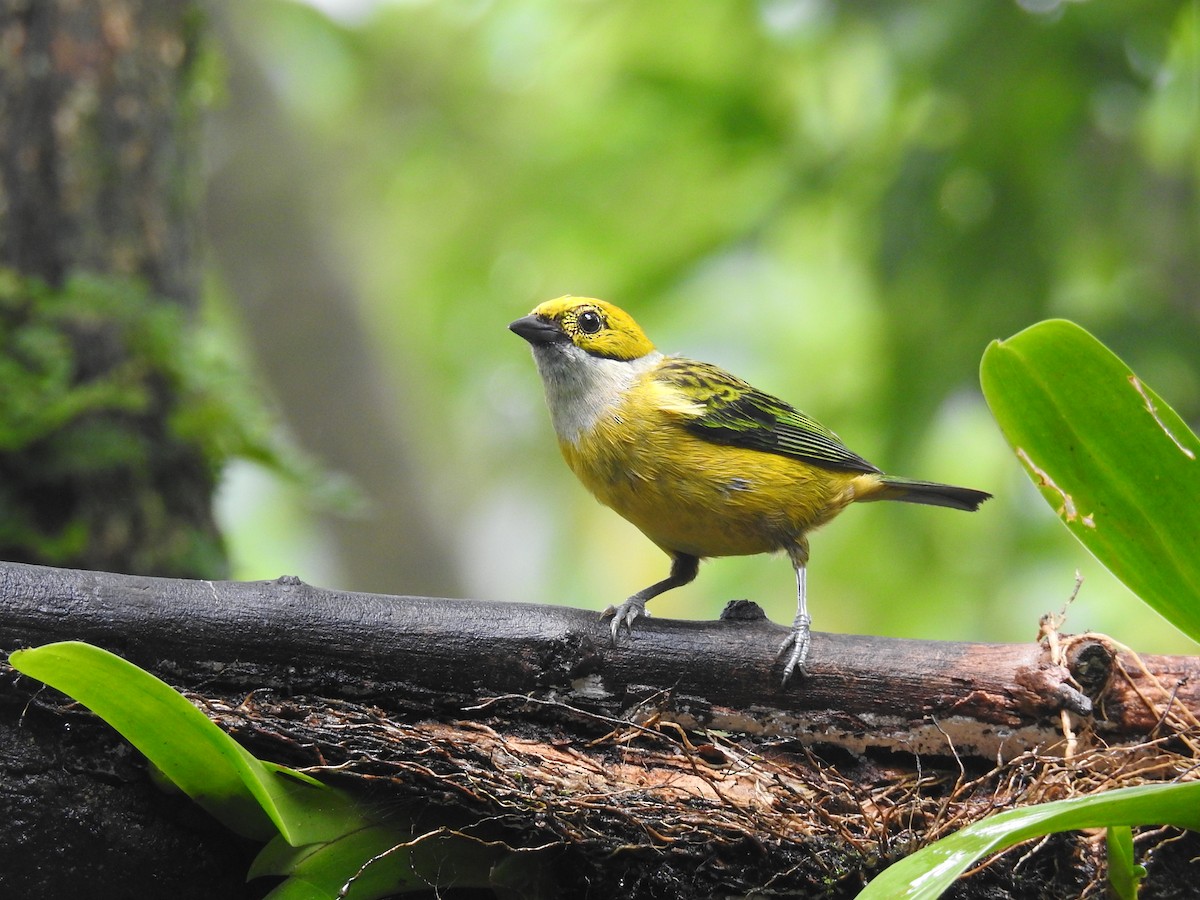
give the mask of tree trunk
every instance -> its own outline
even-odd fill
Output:
[[[184,321],[196,305],[196,106],[192,89],[198,45],[199,7],[189,0],[9,0],[0,7],[0,363],[7,393],[0,405],[0,557],[113,570],[199,577],[223,572],[223,551],[209,510],[217,471],[203,451],[176,429],[177,385],[163,342],[168,328],[177,349],[185,343]]]
[[[425,823],[482,822],[511,847],[553,847],[545,865],[561,896],[696,897],[780,892],[793,896],[852,897],[866,880],[893,858],[999,808],[1158,779],[1185,777],[1194,768],[1200,698],[1200,660],[1188,657],[1138,657],[1099,635],[1049,635],[1041,645],[979,645],[817,634],[808,675],[783,688],[775,651],[784,632],[742,605],[716,624],[651,619],[614,646],[598,613],[564,608],[324,591],[290,578],[248,584],[157,579],[38,568],[0,564],[0,648],[78,637],[115,651],[172,682],[257,755],[293,766],[327,767],[322,776],[363,792],[371,804],[419,809]],[[51,765],[86,772],[121,757],[122,796],[138,795],[152,814],[179,828],[180,808],[149,798],[117,741],[36,686],[8,675],[0,693],[0,721],[55,749]],[[1084,835],[1064,835],[1001,859],[956,889],[961,897],[1074,896],[1103,884],[1103,845]],[[1195,841],[1147,831],[1137,847],[1151,874],[1143,897],[1189,896]],[[67,806],[43,812],[75,823],[96,808],[85,799],[64,798]],[[29,838],[20,859],[36,859],[40,850]],[[31,762],[20,756],[6,765],[19,772]],[[20,881],[27,895],[39,882]]]

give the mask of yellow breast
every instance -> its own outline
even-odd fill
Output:
[[[863,499],[878,488],[878,476],[829,470],[776,454],[712,443],[689,433],[684,426],[688,412],[676,397],[664,396],[648,372],[586,432],[579,434],[575,441],[559,441],[569,467],[598,499],[630,521],[662,549],[703,557],[757,554],[787,548],[803,533],[830,520],[856,498]]]

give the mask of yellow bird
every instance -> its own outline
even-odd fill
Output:
[[[797,609],[791,633],[778,652],[786,657],[783,681],[803,668],[809,650],[811,621],[806,602],[807,533],[832,519],[852,502],[895,500],[973,511],[992,495],[977,490],[886,475],[846,447],[836,434],[799,410],[713,365],[659,353],[630,315],[613,305],[596,299],[566,296],[543,303],[508,327],[531,344],[562,453],[573,472],[598,500],[631,522],[673,559],[668,577],[633,594],[619,606],[607,608],[614,641],[643,614],[648,600],[695,579],[701,558],[786,551],[797,577]]]

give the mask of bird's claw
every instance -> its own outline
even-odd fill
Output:
[[[645,609],[645,603],[630,599],[617,606],[610,605],[602,614],[602,618],[612,618],[611,627],[612,640],[616,645],[622,626],[627,632],[632,633],[632,625],[640,617],[650,615]]]
[[[778,653],[780,657],[786,656],[786,660],[782,684],[786,686],[794,672],[799,671],[801,676],[808,674],[805,665],[811,642],[811,618],[806,615],[797,616],[793,624],[792,630],[782,644]]]

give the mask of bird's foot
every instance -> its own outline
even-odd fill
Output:
[[[640,617],[650,615],[645,608],[646,601],[631,597],[619,606],[610,605],[602,614],[602,618],[612,618],[611,629],[612,639],[614,644],[618,641],[619,633],[622,626],[628,633],[632,633],[632,624]]]
[[[781,646],[778,655],[786,658],[782,683],[785,687],[796,670],[802,676],[806,674],[805,663],[809,651],[811,640],[811,617],[806,614],[802,614],[797,616],[793,623],[792,630]]]

